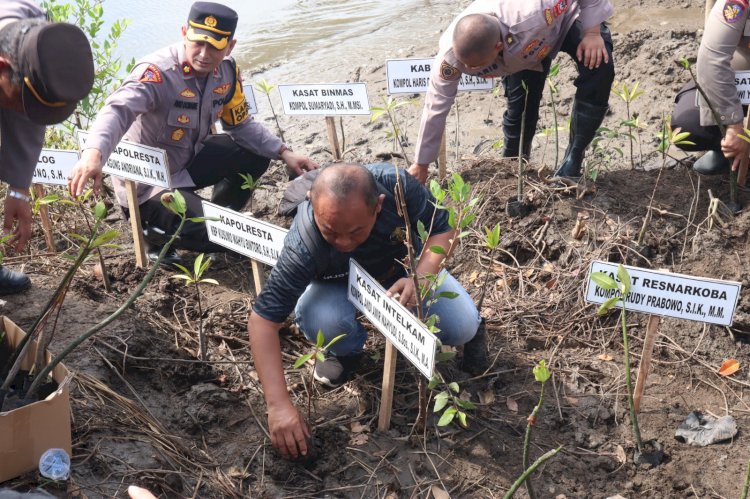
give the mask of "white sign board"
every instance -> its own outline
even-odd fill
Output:
[[[386,63],[388,94],[411,93],[427,93],[431,69],[435,59],[388,59]],[[458,91],[492,90],[494,84],[494,80],[463,74],[459,83]]]
[[[243,85],[243,89],[248,107],[248,112],[251,114],[258,114],[258,110],[257,105],[255,98],[253,86],[249,84],[245,84],[247,85]]]
[[[346,115],[370,115],[370,107],[365,83],[350,83],[346,84],[318,84],[278,85],[285,114],[290,115],[321,115],[325,116]]]
[[[203,200],[204,217],[217,217],[218,221],[206,220],[206,224],[209,240],[213,242],[252,259],[273,266],[275,265],[282,249],[287,230],[257,219],[246,216],[215,204]]]
[[[66,150],[42,149],[33,176],[32,183],[36,184],[57,185],[66,185],[71,172],[80,157],[78,151]]]
[[[684,275],[625,266],[630,276],[632,284],[631,290],[626,299],[626,310],[720,325],[731,326],[741,287],[740,283]],[[617,264],[595,261],[591,264],[585,301],[600,304],[620,292],[616,290],[605,290],[596,285],[590,278],[591,273],[602,271],[617,280]],[[619,301],[617,307],[622,308]]]
[[[166,154],[164,150],[123,140],[116,146],[103,168],[103,173],[149,185],[166,188],[170,187],[170,177],[167,165]],[[79,130],[77,134],[80,147],[83,151],[89,133]]]
[[[740,100],[742,105],[750,105],[750,71],[735,71],[735,83],[737,90],[738,96]]]
[[[436,337],[415,317],[402,305],[398,301],[386,296],[386,290],[365,271],[354,259],[350,259],[350,264],[348,286],[348,298],[351,303],[368,318],[373,325],[390,340],[397,349],[429,379],[432,378],[435,363]]]

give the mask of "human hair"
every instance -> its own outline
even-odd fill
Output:
[[[484,56],[493,50],[494,46],[500,39],[500,29],[495,18],[487,14],[475,13],[477,14],[469,14],[459,19],[454,29],[453,36],[453,47],[456,57],[461,61],[469,60],[478,56]]]
[[[379,191],[375,178],[369,170],[363,166],[352,163],[340,163],[325,167],[314,180],[310,190],[311,200],[315,201],[316,197],[324,195],[331,196],[338,201],[344,201],[354,195],[363,200],[367,207],[374,209],[378,203]]]
[[[0,30],[0,56],[4,57],[10,62],[11,70],[11,74],[10,78],[12,83],[18,85],[22,84],[23,73],[21,67],[22,63],[21,56],[21,46],[24,36],[29,29],[35,26],[48,23],[44,18],[33,18],[31,19],[23,19],[9,24]]]

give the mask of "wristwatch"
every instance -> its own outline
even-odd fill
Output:
[[[8,188],[6,196],[12,198],[22,200],[28,203],[29,202],[31,201],[31,197],[28,195],[24,194],[21,192],[12,189],[12,188]]]

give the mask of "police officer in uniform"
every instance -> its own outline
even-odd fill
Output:
[[[31,235],[30,185],[43,144],[46,126],[64,121],[74,110],[78,102],[88,94],[93,84],[94,68],[90,45],[85,35],[78,27],[65,23],[50,23],[41,9],[30,0],[5,0],[0,3],[0,179],[7,184],[4,212],[3,231],[13,235],[9,241],[18,251],[24,248]],[[0,294],[18,293],[28,288],[31,283],[25,274],[0,266]]]
[[[502,122],[505,141],[504,157],[519,155],[522,114],[526,105],[523,155],[529,153],[537,122],[544,84],[553,59],[560,50],[569,54],[577,63],[579,75],[575,82],[577,89],[572,111],[569,143],[563,160],[554,175],[572,178],[580,177],[583,155],[601,123],[608,108],[608,100],[614,75],[611,34],[603,22],[614,13],[610,0],[543,0],[531,2],[524,0],[476,0],[456,18],[441,37],[439,52],[433,65],[422,117],[414,162],[409,171],[422,182],[426,181],[428,164],[436,160],[447,115],[454,100],[462,74],[488,78],[502,77],[508,105]],[[523,87],[522,82],[527,83],[528,101]]]
[[[750,23],[748,19],[748,0],[718,0],[714,5],[707,19],[697,58],[697,79],[715,110],[721,123],[726,127],[726,133],[722,135],[709,107],[692,82],[685,85],[676,98],[671,124],[673,128],[679,127],[690,134],[689,140],[696,145],[677,145],[685,151],[709,151],[694,163],[693,167],[698,173],[710,175],[729,171],[730,165],[736,169],[741,159],[748,156],[748,143],[738,137],[743,131],[744,110],[738,95],[735,80],[735,70],[750,70]]]
[[[242,180],[238,173],[247,173],[257,179],[267,170],[271,159],[281,159],[297,174],[318,166],[309,159],[294,152],[249,115],[239,69],[230,54],[236,42],[233,38],[238,20],[237,12],[223,5],[209,2],[197,2],[192,5],[187,25],[182,30],[184,40],[147,56],[138,62],[120,88],[109,97],[92,126],[80,160],[72,172],[69,188],[74,195],[82,193],[89,178],[93,178],[96,190],[101,186],[103,164],[122,138],[139,143],[164,149],[167,153],[172,187],[179,189],[186,199],[189,217],[202,216],[201,198],[193,191],[213,184],[214,188],[211,202],[240,211],[252,193],[241,188]],[[147,241],[151,242],[149,258],[158,256],[158,234],[172,234],[179,223],[179,218],[162,206],[159,196],[164,189],[140,184],[136,190]],[[215,251],[221,249],[209,242],[204,224],[187,222],[177,245],[195,251]],[[118,203],[127,211],[127,202],[123,180],[112,178]],[[211,126],[217,119],[221,120],[225,134],[209,135]]]

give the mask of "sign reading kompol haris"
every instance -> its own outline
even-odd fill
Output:
[[[627,310],[727,326],[731,325],[742,285],[736,282],[697,277],[625,266],[630,276],[632,284],[631,290],[625,300]],[[616,290],[605,290],[596,285],[590,278],[592,272],[605,272],[617,281],[617,264],[593,261],[590,270],[585,301],[600,304],[620,292]]]
[[[415,317],[402,305],[398,301],[386,296],[386,290],[366,272],[354,259],[350,259],[350,263],[348,287],[348,300],[369,319],[372,324],[392,342],[397,349],[430,380],[433,374],[436,345],[436,337]]]
[[[79,151],[68,150],[42,149],[33,176],[32,183],[36,184],[57,185],[67,185],[68,178],[79,158]]]
[[[127,141],[122,139],[107,160],[102,171],[107,174],[149,185],[160,187],[169,188],[170,184],[166,155],[164,150]],[[80,147],[83,151],[88,136],[88,132],[78,130],[77,134]]]
[[[202,204],[205,216],[218,219],[219,220],[206,220],[206,224],[209,240],[238,253],[271,266],[275,266],[282,249],[287,230],[260,220],[240,214],[234,211],[203,200]]]
[[[321,115],[325,116],[344,115],[370,115],[370,107],[365,83],[349,83],[347,84],[315,84],[279,85],[279,91],[283,105],[285,114],[290,115]]]
[[[434,59],[390,59],[386,61],[386,69],[389,94],[410,93],[423,93],[427,92],[431,72]],[[492,90],[495,81],[490,78],[484,78],[463,74],[459,82],[458,91]]]

